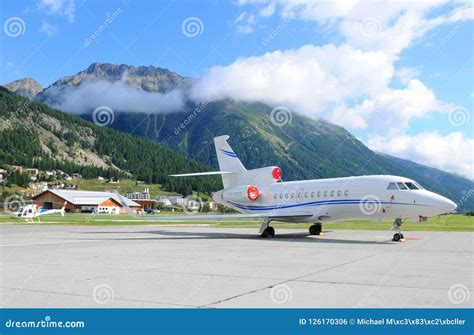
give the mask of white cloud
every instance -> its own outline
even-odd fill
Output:
[[[113,82],[104,79],[98,80],[86,80],[75,86],[60,87],[52,86],[46,90],[45,103],[51,106],[67,112],[79,114],[85,111],[94,109],[99,106],[107,106],[111,108],[115,111],[138,112],[143,113],[163,113],[182,110],[184,106],[182,90],[176,89],[168,93],[148,92],[134,88],[126,84],[126,77],[119,81]]]
[[[52,25],[47,22],[43,20],[41,25],[39,31],[46,34],[50,37],[54,35],[57,31],[57,27]]]
[[[395,136],[389,139],[381,136],[373,137],[369,140],[368,144],[371,149],[398,157],[412,160],[416,162],[451,172],[457,173],[472,180],[474,179],[473,161],[474,153],[474,140],[459,132],[454,132],[444,136],[436,132],[424,132],[413,136],[405,135]]]
[[[259,14],[263,17],[269,17],[271,16],[275,13],[276,9],[276,4],[273,2],[271,2],[260,10]]]
[[[237,31],[245,34],[253,32],[255,27],[256,23],[255,15],[251,13],[245,11],[240,14],[234,19],[234,23],[237,27]]]
[[[385,91],[371,99],[367,99],[354,107],[348,108],[343,104],[335,108],[330,117],[331,121],[347,127],[363,129],[370,127],[372,132],[388,134],[386,133],[396,134],[405,131],[408,127],[409,121],[415,118],[422,118],[433,112],[448,112],[453,106],[438,101],[434,93],[416,78],[408,81],[407,86],[402,89],[393,89],[387,88]]]
[[[297,49],[270,52],[260,56],[238,59],[233,63],[227,66],[221,66],[210,68],[197,82],[193,87],[192,96],[199,98],[231,98],[247,101],[260,101],[273,105],[285,105],[300,113],[310,116],[321,114],[331,105],[346,99],[375,96],[383,91],[393,76],[393,66],[382,52],[364,52],[353,49],[347,45],[337,46],[330,44],[321,47],[307,45]]]
[[[410,80],[415,79],[421,74],[421,72],[418,68],[408,67],[400,67],[396,69],[395,76],[399,79],[401,83],[406,84],[410,81]]]
[[[409,47],[418,39],[426,34],[426,32],[442,24],[453,23],[466,20],[472,20],[474,16],[472,3],[460,1],[447,6],[448,0],[396,1],[389,1],[385,2],[368,0],[336,1],[290,0],[279,0],[279,13],[284,17],[291,13],[298,13],[298,17],[303,20],[315,22],[323,26],[335,27],[349,45],[366,50],[380,50],[395,58],[405,49]],[[255,7],[261,11],[262,3],[268,6],[275,4],[275,0],[267,0],[256,3],[243,1],[240,5],[253,3]],[[454,8],[451,12],[435,16],[433,15],[438,8]]]
[[[48,15],[57,15],[66,17],[70,23],[74,22],[75,18],[75,4],[74,0],[41,0],[38,6],[38,9],[45,12]]]

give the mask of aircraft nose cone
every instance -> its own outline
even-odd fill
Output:
[[[438,201],[438,207],[443,210],[444,213],[448,213],[453,211],[457,208],[457,204],[445,197],[441,196],[439,196]]]
[[[455,203],[449,199],[448,198],[444,198],[445,203],[445,207],[447,208],[449,212],[453,211],[458,207],[456,203]]]
[[[436,215],[445,213],[449,213],[453,211],[457,208],[457,204],[445,197],[435,193],[431,192],[429,192],[429,196],[428,203],[431,203],[436,212]]]

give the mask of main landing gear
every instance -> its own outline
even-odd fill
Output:
[[[309,227],[309,234],[312,235],[320,235],[322,230],[322,224],[320,223],[315,223]]]
[[[392,226],[392,230],[396,231],[396,232],[393,236],[393,237],[392,241],[397,242],[404,241],[404,236],[402,232],[401,234],[401,227],[403,223],[403,220],[401,219],[395,219],[395,220]]]
[[[273,227],[269,226],[270,220],[265,219],[262,223],[260,228],[260,232],[261,237],[269,238],[273,238],[275,235],[275,230]]]

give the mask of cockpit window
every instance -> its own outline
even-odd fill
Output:
[[[424,189],[419,183],[415,182],[414,183],[420,190],[424,190]]]
[[[390,182],[387,188],[389,190],[398,190],[398,188],[396,184],[397,183],[392,182],[391,184]]]
[[[401,182],[398,182],[397,184],[400,190],[406,190],[408,189],[406,185],[405,187],[405,184]]]
[[[410,182],[406,182],[405,185],[411,190],[418,190],[418,188],[415,184]]]

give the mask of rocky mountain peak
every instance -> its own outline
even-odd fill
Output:
[[[42,86],[35,80],[31,78],[26,78],[17,80],[7,84],[5,86],[9,91],[23,96],[33,98],[38,94],[43,91]]]

